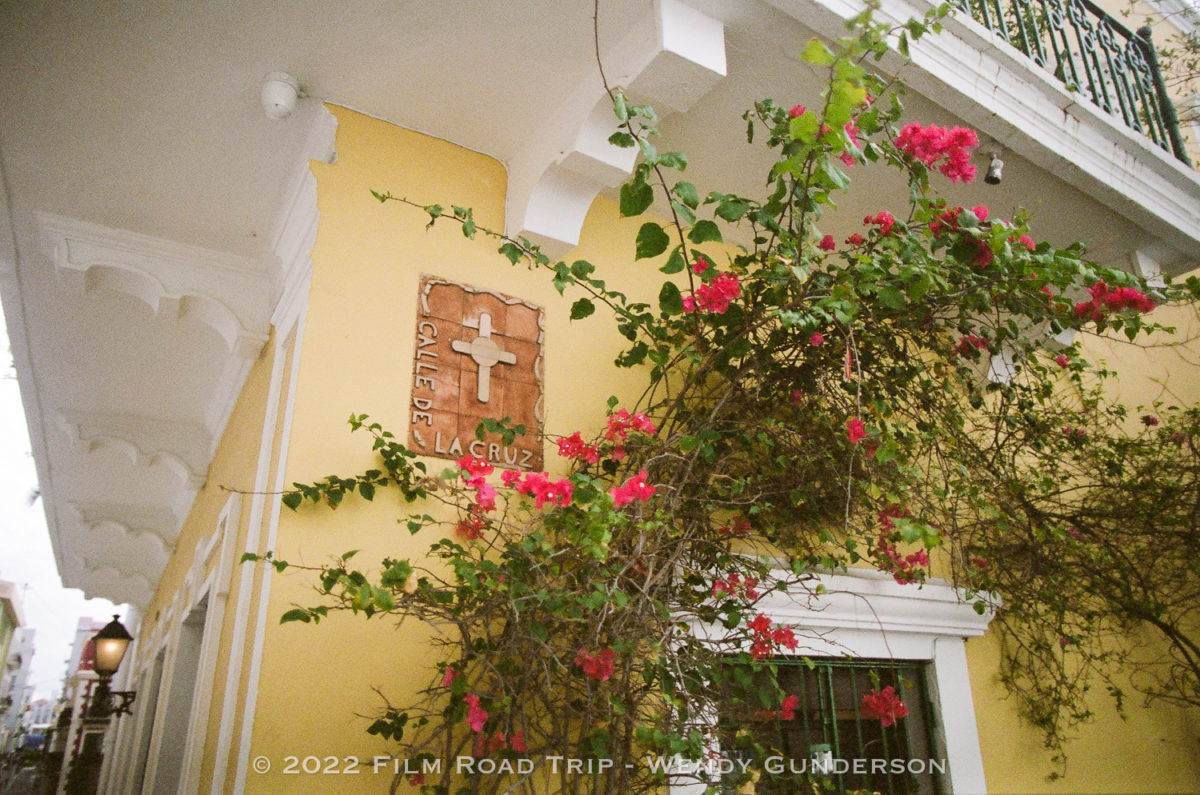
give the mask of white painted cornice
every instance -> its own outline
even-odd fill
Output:
[[[91,501],[74,501],[69,504],[80,525],[87,528],[106,526],[121,529],[127,540],[148,535],[157,537],[163,549],[172,549],[177,539],[182,520],[174,511],[158,503],[148,504],[122,504]]]
[[[244,358],[255,358],[266,340],[267,318],[263,308],[269,304],[270,280],[253,260],[54,215],[37,213],[44,251],[49,255],[61,283],[71,285],[83,295],[102,288],[124,293],[143,301],[156,315],[169,318],[194,319],[212,328],[225,342],[232,354]]]
[[[930,579],[922,585],[897,583],[889,574],[869,569],[850,569],[841,574],[819,573],[785,591],[769,591],[755,605],[755,609],[768,615],[774,623],[796,627],[803,653],[826,656],[853,656],[906,659],[931,659],[939,639],[963,639],[982,636],[996,613],[990,609],[979,615],[963,593],[944,580]],[[697,635],[718,643],[732,632],[719,625],[695,622],[692,629]],[[781,580],[791,579],[787,571],[779,570],[772,575]]]
[[[79,587],[87,598],[104,598],[117,604],[129,604],[142,608],[148,604],[153,594],[157,578],[149,579],[139,574],[130,574],[115,567],[107,561],[95,562],[85,557],[80,557],[78,568]]]
[[[295,302],[294,295],[300,282],[307,285],[311,271],[311,251],[315,241],[318,218],[316,195],[316,182],[311,170],[309,161],[332,163],[336,158],[335,146],[337,119],[323,104],[315,103],[308,116],[308,132],[301,163],[293,170],[277,220],[271,246],[273,314],[270,320],[273,326],[280,328],[281,313],[285,317]]]
[[[142,416],[64,411],[58,415],[60,424],[77,450],[86,453],[94,452],[109,444],[114,445],[123,443],[131,447],[137,463],[146,466],[159,464],[180,469],[181,478],[194,488],[202,483],[215,443],[211,434],[203,425]]]
[[[281,265],[277,295],[270,321],[274,328],[285,333],[290,330],[306,306],[312,268],[311,251],[315,242],[319,217],[316,180],[307,164],[299,174],[282,222],[282,231],[276,243],[275,251]],[[330,119],[335,118],[326,112]]]
[[[509,162],[509,186],[506,227],[510,235],[521,235],[542,246],[545,253],[558,257],[578,244],[580,228],[595,196],[604,188],[615,186],[630,175],[637,156],[637,149],[623,149],[608,143],[608,138],[619,128],[598,70],[593,70],[531,135],[528,144]],[[726,73],[723,24],[678,0],[655,0],[652,10],[637,21],[613,49],[601,54],[609,86],[624,89],[632,99],[649,101],[659,108],[683,112],[712,88]]]

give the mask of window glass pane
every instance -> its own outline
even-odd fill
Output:
[[[779,686],[784,696],[795,695],[799,703],[790,716],[781,710],[747,710],[744,714],[723,716],[719,726],[723,755],[746,762],[757,778],[754,783],[729,787],[729,793],[792,793],[804,791],[851,793],[866,791],[892,795],[941,792],[939,775],[947,771],[944,756],[936,751],[933,709],[928,688],[926,663],[879,660],[792,659],[776,660]],[[863,697],[890,687],[908,713],[885,726],[883,719],[864,710]],[[751,738],[770,750],[755,760],[746,739]],[[762,674],[764,690],[770,690],[766,674]]]

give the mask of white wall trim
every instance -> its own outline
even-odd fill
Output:
[[[267,565],[263,570],[258,609],[254,624],[252,653],[249,665],[245,705],[241,721],[241,731],[234,786],[234,791],[243,793],[247,776],[262,659],[264,638],[268,617],[270,590],[273,568]],[[289,381],[280,436],[279,452],[275,479],[267,486],[267,491],[278,493],[284,488],[286,468],[299,371],[305,323],[305,314],[298,313]],[[265,549],[270,550],[276,547],[281,502],[275,497],[263,509],[269,517]]]
[[[190,793],[198,791],[207,737],[216,668],[221,647],[220,642],[236,547],[235,542],[240,521],[241,495],[235,492],[230,494],[222,511],[215,532],[197,545],[194,565],[199,565],[201,572],[207,567],[214,554],[218,553],[217,562],[201,590],[208,598],[200,655],[182,768],[180,776],[180,791]],[[197,597],[193,602],[193,608],[200,602]]]

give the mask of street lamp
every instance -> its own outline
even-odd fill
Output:
[[[106,718],[112,715],[132,714],[130,707],[136,695],[136,691],[112,691],[109,687],[110,680],[116,673],[133,638],[119,621],[115,614],[113,620],[99,631],[93,638],[95,656],[93,669],[99,677],[99,682],[93,696],[89,711],[89,718]]]

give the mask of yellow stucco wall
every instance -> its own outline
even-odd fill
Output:
[[[488,157],[339,108],[331,108],[339,122],[336,164],[315,164],[320,217],[286,466],[286,481],[313,481],[331,473],[350,474],[374,465],[367,435],[349,433],[346,418],[364,411],[404,439],[408,419],[419,274],[429,273],[541,303],[546,311],[546,431],[596,430],[607,395],[636,396],[642,380],[610,366],[621,339],[599,315],[574,325],[567,320],[571,298],[560,298],[545,275],[509,265],[490,240],[465,241],[457,225],[446,220],[428,231],[421,211],[395,203],[379,204],[368,190],[388,191],[420,203],[472,206],[479,225],[502,228],[506,181],[503,167]],[[387,746],[364,733],[386,698],[403,706],[431,679],[431,649],[426,632],[412,624],[398,632],[381,620],[336,613],[318,626],[276,621],[290,607],[321,605],[312,574],[294,570],[278,576],[268,570],[269,594],[250,755],[271,761],[270,773],[248,773],[246,792],[386,792],[391,778],[385,773],[309,774],[293,760],[294,775],[283,774],[290,757],[348,770],[345,760],[387,753]],[[1053,768],[1034,730],[1020,723],[995,679],[996,647],[987,637],[967,644],[988,784],[997,792],[1186,791],[1200,781],[1196,763],[1196,737],[1173,716],[1137,710],[1128,723],[1105,716],[1081,736],[1064,780],[1051,786],[1043,777]],[[316,566],[347,550],[359,549],[355,563],[368,569],[383,556],[422,556],[433,538],[428,533],[412,537],[396,520],[405,513],[396,495],[381,492],[372,504],[352,497],[335,512],[310,506],[281,513],[275,554],[293,563]],[[596,262],[605,277],[647,288],[657,280],[635,278],[654,265],[629,261],[638,222],[618,218],[614,204],[602,199],[595,203],[583,231],[583,245],[570,256]],[[553,470],[558,460],[547,450],[546,465]],[[434,460],[429,465],[436,472],[448,462]]]
[[[1040,735],[1020,720],[1015,707],[998,681],[998,643],[987,635],[967,644],[974,699],[989,791],[996,793],[1191,793],[1200,791],[1200,709],[1184,709],[1159,702],[1147,707],[1128,682],[1122,688],[1127,695],[1125,719],[1119,715],[1102,682],[1095,682],[1088,706],[1097,715],[1094,721],[1081,727],[1076,738],[1066,746],[1065,778],[1052,781],[1046,777],[1058,769],[1041,746]],[[1143,404],[1153,414],[1152,403],[1190,407],[1200,404],[1200,328],[1194,308],[1161,306],[1149,318],[1177,329],[1174,335],[1156,334],[1148,347],[1131,345],[1122,335],[1080,337],[1083,355],[1122,374],[1108,383],[1108,392],[1131,407],[1128,425],[1137,427],[1141,413],[1131,409]],[[1126,641],[1152,654],[1160,641],[1149,632]]]
[[[330,108],[338,119],[337,164],[315,164],[320,218],[286,469],[286,481],[313,481],[331,473],[348,474],[374,465],[367,435],[348,431],[347,416],[365,412],[404,439],[407,434],[419,275],[425,273],[519,297],[545,308],[545,425],[548,432],[595,431],[609,393],[635,398],[643,380],[610,367],[622,339],[600,315],[571,324],[568,317],[570,302],[557,294],[546,275],[511,265],[488,239],[466,240],[457,225],[447,220],[426,231],[426,217],[418,210],[395,203],[380,204],[368,191],[387,191],[423,203],[471,206],[479,225],[502,229],[506,183],[504,167],[485,156],[339,108]],[[384,701],[370,689],[376,686],[396,704],[405,704],[433,675],[426,633],[414,624],[397,633],[382,620],[336,613],[318,626],[276,621],[290,607],[321,604],[310,574],[271,575],[270,597],[251,754],[273,760],[272,772],[248,775],[247,792],[302,792],[302,778],[281,773],[287,756],[370,757],[387,752],[387,746],[364,733],[371,715],[380,711]],[[276,555],[291,562],[316,565],[353,548],[361,550],[353,561],[368,570],[383,557],[421,557],[434,539],[430,532],[412,536],[396,520],[404,514],[397,495],[382,491],[370,505],[352,497],[335,512],[310,506],[281,514]],[[618,218],[613,202],[598,201],[588,221],[589,241],[573,255],[595,261],[628,263],[638,223]],[[320,777],[321,792],[386,791],[390,776],[368,772]],[[430,458],[429,469],[435,473],[452,462]],[[562,468],[549,447],[545,466]],[[598,384],[596,372],[613,373]]]

